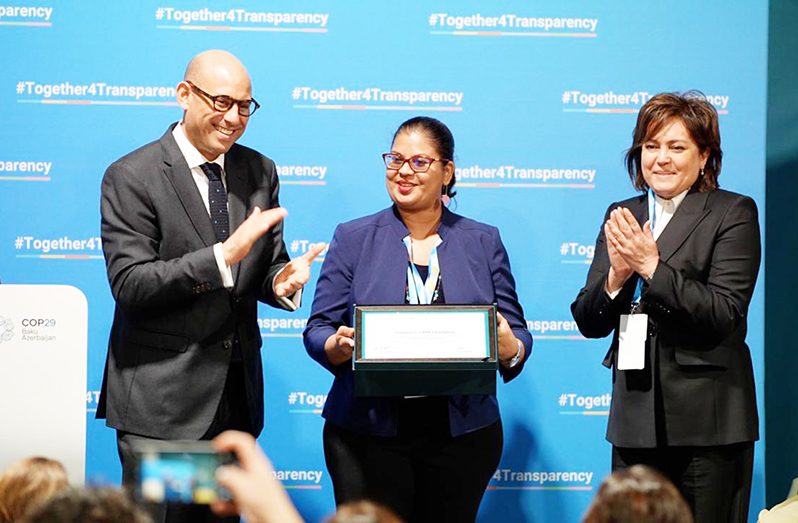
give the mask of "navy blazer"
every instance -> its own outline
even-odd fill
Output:
[[[335,375],[322,415],[334,424],[356,432],[384,436],[396,436],[397,398],[355,398],[353,376],[350,361],[334,367],[329,362],[324,351],[325,341],[342,325],[353,326],[353,305],[386,304],[404,304],[406,297],[406,273],[408,254],[402,239],[410,234],[394,206],[372,215],[339,225],[334,234],[319,277],[311,313],[304,335],[305,346],[310,356]],[[442,239],[437,251],[441,268],[443,294],[449,304],[495,304],[525,348],[525,359],[512,369],[499,368],[505,383],[519,374],[531,352],[532,342],[516,292],[507,254],[496,228],[462,217],[444,208],[438,233]],[[449,418],[452,435],[456,436],[490,425],[499,419],[498,404],[495,395],[450,396]]]

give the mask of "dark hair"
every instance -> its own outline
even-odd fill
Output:
[[[722,154],[717,111],[700,91],[691,90],[684,93],[661,93],[654,96],[645,103],[638,113],[637,121],[633,134],[632,146],[625,155],[625,162],[628,173],[635,188],[641,191],[647,190],[648,186],[643,177],[641,165],[641,153],[643,145],[674,119],[680,119],[701,153],[710,153],[702,174],[692,187],[701,192],[715,191],[719,187],[718,180],[721,170]]]
[[[439,156],[449,162],[453,162],[454,156],[454,139],[452,134],[448,127],[443,123],[435,118],[423,116],[416,116],[402,123],[393,135],[392,143],[396,141],[397,136],[403,133],[409,133],[415,131],[425,134],[434,144]],[[454,187],[456,182],[456,178],[453,174],[449,184],[445,187],[444,194],[452,199],[456,194]]]
[[[603,481],[583,520],[583,523],[635,523],[639,522],[656,523],[693,523],[693,517],[687,504],[673,484],[665,477],[653,469],[643,465],[634,466],[614,472]]]
[[[152,523],[151,519],[143,509],[134,504],[124,491],[109,487],[107,488],[68,488],[55,495],[47,502],[28,514],[20,523]]]

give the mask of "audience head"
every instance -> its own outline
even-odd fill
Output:
[[[393,511],[382,505],[370,501],[362,500],[343,504],[338,507],[336,513],[325,521],[325,523],[402,523],[402,521]]]
[[[42,457],[31,457],[15,463],[8,468],[0,477],[0,523],[17,521],[26,513],[39,505],[57,492],[68,487],[68,480],[67,473],[63,465],[58,461]]]
[[[583,523],[693,523],[693,518],[689,508],[679,492],[669,480],[651,468],[641,465],[636,465],[629,468],[614,472],[604,480],[597,494],[583,519]]]
[[[56,494],[38,508],[32,511],[20,523],[151,523],[152,521],[143,508],[138,507],[123,490],[107,487],[105,488],[69,488]]]

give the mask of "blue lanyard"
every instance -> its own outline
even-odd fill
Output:
[[[655,228],[656,216],[656,204],[655,206],[656,199],[655,195],[651,189],[649,189],[648,194],[647,200],[649,213],[648,213],[650,224],[650,228],[653,234]]]
[[[653,234],[656,218],[656,198],[652,190],[650,188],[647,195],[648,212],[650,227]],[[644,281],[642,277],[638,275],[638,278],[632,303],[633,309],[640,303],[642,288]]]
[[[441,244],[443,239],[439,238],[430,253],[428,264],[429,269],[429,273],[425,282],[421,277],[413,261],[412,250],[412,243],[409,235],[402,239],[408,251],[408,257],[409,261],[407,269],[407,298],[409,304],[431,304],[435,298],[435,292],[440,274],[440,267],[437,252],[437,246]]]

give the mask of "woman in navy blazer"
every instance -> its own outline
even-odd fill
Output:
[[[395,398],[355,398],[351,358],[354,345],[353,305],[421,303],[497,304],[500,371],[505,383],[519,374],[531,351],[532,342],[515,289],[507,254],[496,228],[453,214],[442,202],[454,195],[454,140],[448,128],[438,120],[418,116],[403,123],[395,133],[391,152],[384,155],[386,166],[386,187],[394,205],[382,211],[338,226],[321,271],[304,339],[307,352],[336,377],[323,410],[325,458],[333,483],[337,504],[365,497],[389,506],[407,521],[474,521],[487,484],[498,465],[502,449],[502,428],[495,395]]]

